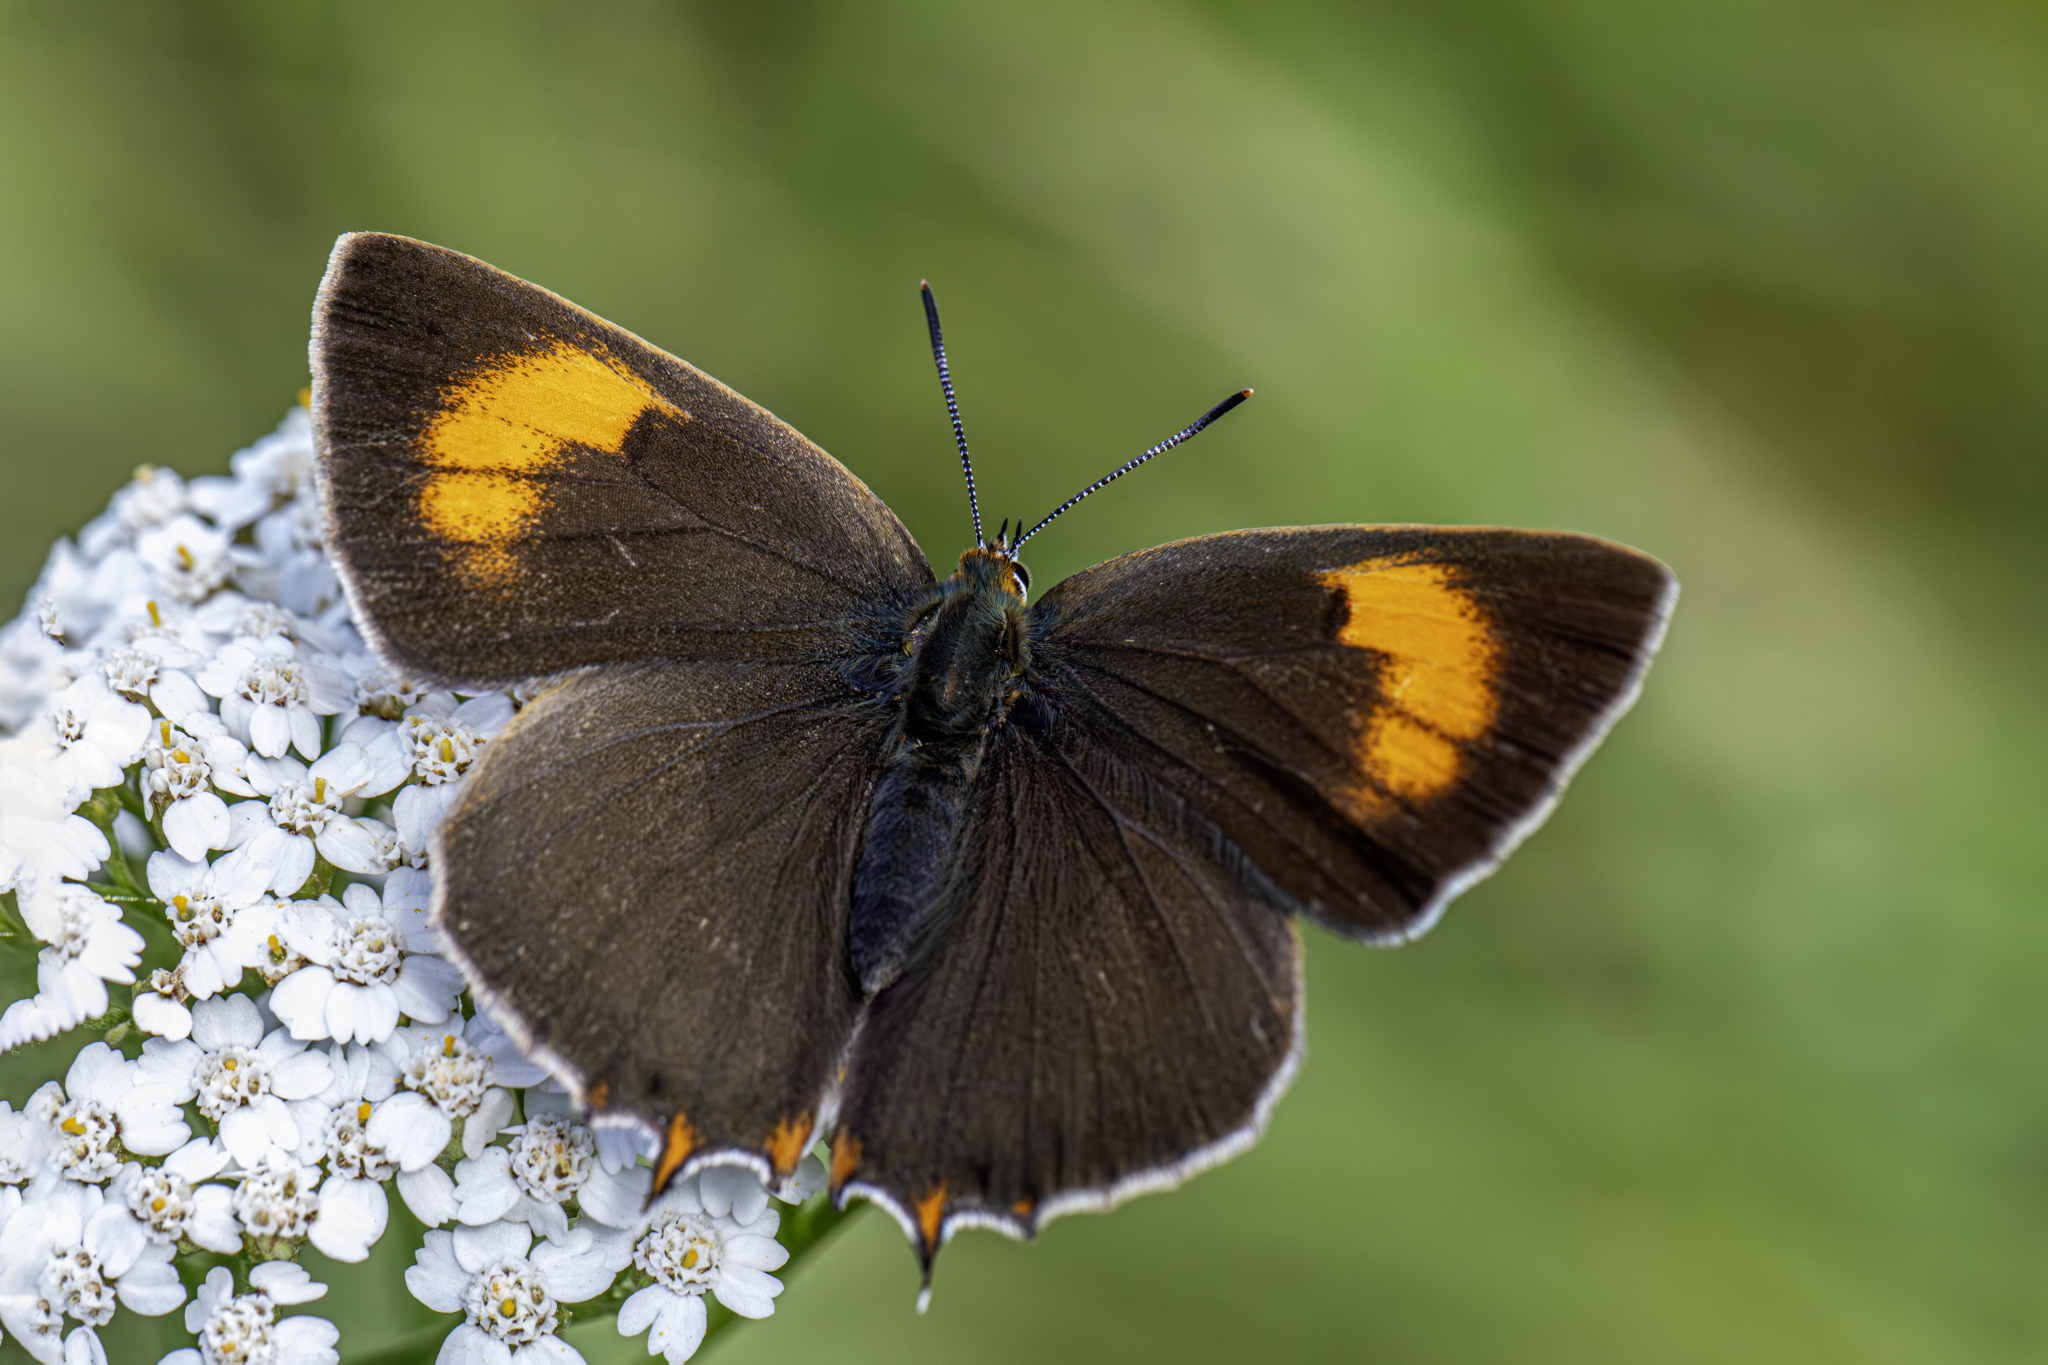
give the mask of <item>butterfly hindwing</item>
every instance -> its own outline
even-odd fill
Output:
[[[542,289],[457,252],[387,234],[348,234],[337,243],[316,309],[313,344],[314,410],[328,529],[357,609],[389,658],[425,678],[501,682],[593,663],[645,658],[802,659],[829,653],[844,623],[931,587],[931,571],[901,523],[856,477],[786,424],[691,366]]]
[[[946,920],[917,967],[873,1001],[850,1062],[833,1151],[833,1184],[889,1206],[928,1261],[954,1227],[982,1223],[1027,1236],[1046,1218],[1080,1207],[1101,1207],[1225,1157],[1252,1140],[1299,1056],[1299,946],[1291,920],[1235,874],[1205,823],[1192,819],[1142,773],[1057,721],[1044,733],[1014,726],[994,737],[960,835]]]
[[[1048,696],[1067,718],[1199,812],[1311,916],[1344,934],[1383,940],[1413,936],[1539,822],[1578,763],[1634,697],[1675,595],[1676,582],[1658,561],[1611,543],[1577,535],[1428,527],[1334,527],[1248,531],[1198,538],[1119,557],[1056,585],[1035,608],[1034,663]]]
[[[586,670],[532,703],[481,757],[439,840],[436,922],[499,1017],[547,1058],[603,1121],[637,1121],[664,1142],[671,1163],[724,1151],[757,1158],[764,1174],[788,1172],[802,1156],[860,1004],[845,964],[846,888],[872,771],[888,727],[826,667],[660,662]]]

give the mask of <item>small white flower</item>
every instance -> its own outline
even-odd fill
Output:
[[[22,881],[18,902],[25,922],[38,939],[48,944],[39,954],[37,974],[38,990],[34,998],[14,1001],[0,1017],[0,1050],[45,1037],[106,1013],[108,1006],[107,981],[132,985],[144,944],[140,934],[122,922],[118,908],[77,884],[35,877]]]
[[[250,1271],[251,1293],[238,1296],[233,1293],[233,1275],[225,1266],[212,1269],[184,1313],[186,1328],[198,1337],[198,1347],[171,1352],[158,1365],[338,1365],[338,1329],[327,1319],[309,1314],[278,1318],[275,1306],[303,1301],[289,1295],[310,1281],[305,1271],[291,1262],[269,1261]],[[313,1298],[325,1293],[325,1286],[314,1284]]]
[[[702,1342],[707,1320],[703,1296],[708,1292],[734,1312],[753,1319],[771,1315],[783,1283],[770,1273],[787,1262],[788,1252],[774,1239],[780,1216],[767,1205],[767,1195],[749,1171],[734,1167],[712,1167],[670,1188],[648,1212],[633,1243],[633,1262],[655,1282],[631,1295],[619,1309],[618,1330],[627,1337],[649,1332],[649,1351],[676,1365],[690,1357]]]
[[[239,803],[228,811],[232,827],[229,842],[237,859],[262,864],[270,885],[282,895],[296,891],[314,869],[316,852],[337,868],[357,874],[379,874],[389,870],[379,822],[354,819],[343,811],[343,803],[353,796],[378,794],[364,788],[377,772],[361,747],[345,741],[321,756],[308,768],[289,758],[251,760],[246,770],[250,781],[268,800]]]
[[[73,1356],[59,1337],[65,1315],[92,1329],[111,1320],[117,1304],[144,1316],[161,1316],[185,1301],[185,1292],[172,1265],[173,1247],[154,1243],[123,1205],[108,1200],[99,1187],[59,1180],[41,1188],[7,1222],[4,1260],[0,1260],[0,1320],[33,1357],[50,1365]],[[87,1360],[99,1349],[96,1338],[86,1338]]]
[[[89,523],[80,539],[95,557],[105,552],[106,544],[132,543],[140,533],[168,522],[187,510],[190,505],[186,483],[178,473],[167,468],[146,465],[137,467],[131,480],[114,495],[106,511]]]
[[[295,611],[311,615],[322,611],[341,599],[339,582],[323,547],[324,526],[315,500],[302,499],[287,504],[257,522],[254,537],[263,567],[268,570],[278,600]]]
[[[332,1258],[349,1262],[362,1260],[388,1224],[389,1204],[381,1184],[401,1174],[402,1158],[414,1155],[410,1150],[393,1153],[371,1139],[368,1126],[382,1103],[389,1100],[395,1088],[396,1068],[388,1058],[370,1048],[334,1046],[328,1052],[333,1080],[317,1099],[327,1112],[317,1131],[303,1134],[299,1152],[302,1160],[324,1160],[329,1173],[320,1190],[319,1210],[311,1235],[314,1245]],[[437,1147],[421,1159],[429,1162],[441,1150]]]
[[[0,729],[14,731],[26,723],[48,694],[67,684],[74,675],[72,659],[60,645],[42,630],[39,623],[21,616],[0,629]],[[73,622],[63,617],[67,630]]]
[[[233,1208],[233,1190],[225,1184],[207,1183],[230,1162],[226,1150],[211,1139],[195,1139],[169,1155],[161,1165],[153,1168],[130,1162],[110,1188],[113,1196],[123,1202],[153,1240],[170,1245],[185,1237],[204,1248],[226,1255],[239,1251],[243,1243]]]
[[[226,857],[213,864],[185,859],[174,851],[158,851],[146,863],[150,891],[162,902],[173,933],[183,950],[180,983],[188,996],[205,999],[239,983],[245,970],[257,966],[265,959],[268,939],[278,926],[279,906],[265,899],[265,881],[261,868]]]
[[[543,1244],[531,1250],[531,1235],[523,1225],[500,1223],[484,1227],[460,1227],[451,1232],[429,1231],[404,1279],[415,1297],[438,1312],[464,1312],[466,1321],[450,1334],[438,1359],[468,1365],[536,1365],[582,1361],[582,1355],[555,1336],[558,1303],[582,1301],[604,1291],[628,1261],[630,1249],[623,1236],[594,1237],[580,1232],[570,1245]]]
[[[199,671],[196,680],[205,692],[221,699],[221,718],[232,732],[262,756],[276,758],[295,748],[308,760],[318,757],[321,745],[321,716],[335,714],[347,704],[350,694],[345,678],[328,661],[302,652],[258,655],[241,643],[228,643]]]
[[[188,514],[180,514],[136,538],[136,551],[154,574],[161,592],[171,600],[188,604],[202,601],[225,583],[235,569],[235,554],[230,536]]]
[[[142,706],[116,695],[99,676],[88,674],[56,693],[28,734],[45,747],[45,776],[67,805],[75,806],[95,790],[120,784],[124,770],[140,753],[149,728],[149,712]]]
[[[494,1079],[492,1058],[478,1050],[464,1035],[471,1022],[455,1016],[440,1026],[410,1026],[399,1029],[387,1043],[387,1053],[400,1065],[400,1086],[420,1094],[451,1119],[469,1117],[484,1108]]]
[[[377,892],[360,883],[345,888],[341,902],[325,895],[314,901],[297,901],[287,907],[282,924],[283,938],[311,964],[277,985],[270,1008],[298,1039],[313,1040],[330,1037],[364,1043],[383,1042],[397,1028],[401,1014],[427,1024],[446,1022],[463,988],[459,974],[448,962],[433,954],[422,929],[408,942],[409,915],[389,916]]]
[[[188,1039],[191,1029],[191,1015],[186,1002],[189,997],[184,989],[182,969],[170,970],[158,968],[135,992],[130,1006],[133,1024],[143,1032],[175,1040]]]
[[[400,722],[400,732],[410,751],[414,770],[422,782],[429,784],[452,782],[465,775],[483,747],[484,739],[461,721],[411,713]]]
[[[18,1185],[36,1171],[44,1152],[43,1127],[25,1111],[16,1112],[8,1102],[0,1099],[0,1185]],[[0,1228],[4,1228],[4,1216],[0,1216]]]
[[[289,1241],[307,1237],[319,1212],[318,1187],[320,1174],[316,1168],[302,1165],[289,1153],[274,1146],[244,1174],[233,1195],[233,1208],[246,1234],[260,1242]]]
[[[309,1052],[282,1027],[264,1034],[262,1020],[250,998],[232,993],[193,1006],[192,1039],[183,1042],[151,1037],[137,1063],[145,1078],[171,1086],[181,1100],[196,1100],[201,1113],[216,1124],[222,1143],[240,1165],[252,1167],[273,1147],[289,1152],[300,1144],[300,1126],[289,1105],[310,1102],[332,1082],[326,1053]]]
[[[62,641],[64,637],[64,631],[60,622],[57,604],[53,598],[46,596],[37,599],[34,605],[35,618],[38,626],[44,634],[53,640]]]
[[[36,747],[25,736],[0,741],[0,891],[14,889],[25,876],[82,880],[110,856],[111,849],[104,834],[86,818],[72,813],[73,805],[65,803],[64,794],[37,760]]]
[[[116,1144],[141,1155],[163,1155],[177,1150],[191,1135],[178,1109],[182,1099],[173,1087],[151,1078],[103,1041],[83,1047],[73,1061],[62,1088],[54,1080],[39,1088],[26,1110],[42,1126],[44,1146],[59,1173],[71,1180],[97,1183],[111,1178],[122,1167]]]
[[[240,742],[227,735],[210,713],[194,712],[182,718],[192,733],[163,717],[152,723],[142,755],[142,783],[153,813],[160,814],[167,842],[188,861],[203,858],[209,849],[228,847],[232,830],[227,804],[213,789],[215,785],[240,794],[253,794],[241,772],[248,754]]]
[[[188,484],[190,503],[225,529],[237,530],[266,516],[281,502],[311,495],[314,482],[314,459],[309,415],[305,407],[293,406],[276,430],[231,457],[232,476],[201,476]]]
[[[323,1096],[339,1110],[352,1111],[359,1126],[363,1170],[396,1166],[401,1194],[425,1223],[436,1224],[455,1216],[451,1183],[445,1171],[433,1164],[447,1147],[453,1134],[451,1119],[427,1097],[411,1090],[396,1090],[397,1069],[388,1054],[358,1046],[346,1048],[346,1079]],[[345,1136],[340,1123],[332,1131],[322,1128],[323,1153],[335,1153],[334,1141]],[[339,1163],[329,1160],[336,1173],[348,1173],[355,1156],[344,1150]],[[333,1052],[340,1057],[343,1051],[337,1044]]]
[[[563,1243],[571,1234],[565,1204],[572,1199],[580,1200],[585,1216],[604,1222],[593,1210],[629,1210],[636,1215],[645,1201],[646,1180],[608,1172],[596,1161],[594,1138],[589,1129],[556,1116],[529,1117],[509,1147],[491,1146],[457,1164],[455,1194],[460,1222],[474,1226],[499,1221],[523,1223],[551,1242]],[[629,1222],[631,1215],[613,1214]]]
[[[433,691],[431,685],[393,673],[371,655],[358,656],[362,662],[354,671],[354,703],[364,715],[396,722],[408,709],[417,705]]]

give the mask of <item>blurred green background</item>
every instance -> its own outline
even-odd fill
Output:
[[[139,461],[204,473],[273,423],[304,380],[308,307],[335,234],[374,227],[456,246],[549,287],[681,354],[789,419],[867,479],[943,564],[962,547],[967,521],[914,291],[921,275],[938,290],[990,518],[1039,512],[1241,385],[1259,397],[1205,437],[1100,495],[1033,546],[1041,585],[1114,552],[1232,526],[1347,521],[1490,522],[1599,532],[1666,558],[1687,590],[1650,688],[1545,831],[1418,946],[1382,954],[1310,936],[1311,1061],[1259,1149],[1177,1193],[1057,1224],[1029,1248],[971,1232],[942,1258],[930,1316],[913,1316],[914,1263],[886,1218],[867,1217],[795,1279],[777,1316],[719,1344],[722,1360],[2022,1361],[2048,1354],[2044,643],[2048,532],[2048,9],[1998,0],[1266,0],[1262,3],[279,4],[0,5],[0,569],[10,612],[53,538],[85,521]],[[400,1338],[414,1313],[396,1278],[412,1244],[396,1228],[369,1269],[337,1270],[327,1309],[359,1346]],[[575,1337],[598,1363],[640,1356],[601,1329]],[[31,1050],[3,1073],[18,1104],[39,1061]],[[136,1334],[115,1357],[155,1360]]]

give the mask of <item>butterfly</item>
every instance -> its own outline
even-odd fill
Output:
[[[829,1132],[832,1196],[873,1200],[894,1214],[923,1262],[966,1225],[1029,1237],[1050,1218],[1172,1184],[1254,1142],[1303,1054],[1300,920],[1369,944],[1413,939],[1542,821],[1573,772],[1635,698],[1677,595],[1674,577],[1652,557],[1589,536],[1496,529],[1341,525],[1210,534],[1118,557],[1032,596],[1019,550],[1045,523],[984,536],[935,305],[924,291],[930,337],[974,509],[974,542],[942,581],[898,518],[845,467],[764,409],[628,332],[479,260],[404,237],[362,233],[338,241],[315,306],[312,402],[326,533],[358,622],[385,661],[424,683],[474,689],[547,679],[482,756],[436,837],[434,923],[480,1003],[567,1086],[592,1123],[643,1130],[657,1189],[708,1164],[741,1164],[772,1184]],[[1187,439],[1243,398],[1237,394],[1109,478]]]

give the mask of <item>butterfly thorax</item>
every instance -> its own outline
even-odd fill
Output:
[[[906,740],[921,743],[974,738],[994,727],[1021,690],[1029,654],[1021,586],[1011,562],[990,550],[974,549],[964,554],[954,574],[914,613],[902,644],[903,659],[895,691],[902,704],[902,733]]]
[[[911,613],[900,644],[889,702],[898,709],[896,730],[870,805],[854,881],[848,935],[851,964],[865,994],[872,996],[898,977],[937,925],[939,891],[971,783],[979,768],[989,739],[1025,693],[1030,654],[1022,578],[1014,562],[1000,552],[979,547],[964,554],[955,573]]]

